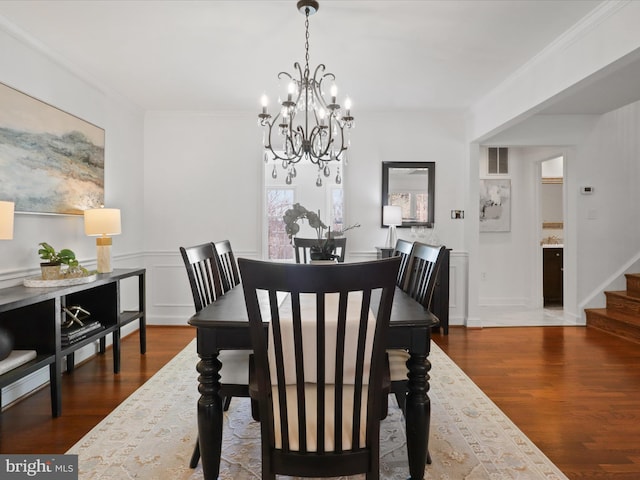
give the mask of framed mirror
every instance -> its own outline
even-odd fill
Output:
[[[385,227],[382,218],[382,210],[385,205],[395,205],[402,207],[402,224],[397,227],[406,228],[414,226],[432,227],[434,222],[435,174],[435,162],[382,162],[382,193],[381,226]]]

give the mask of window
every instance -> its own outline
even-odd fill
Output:
[[[335,183],[338,165],[344,177],[344,166],[335,162],[330,163],[331,175],[327,177],[322,176],[323,187],[316,187],[315,183],[319,173],[318,167],[307,160],[302,161],[296,165],[297,175],[292,184],[286,185],[284,171],[281,167],[281,163],[270,160],[264,166],[263,178],[265,190],[264,209],[265,221],[263,227],[263,250],[265,258],[272,260],[292,261],[295,257],[294,250],[286,233],[283,218],[284,212],[298,202],[308,210],[319,211],[321,220],[334,231],[344,229],[346,221],[345,217],[343,185]],[[305,238],[315,238],[317,232],[309,226],[306,221],[301,221],[298,236]]]
[[[343,194],[344,190],[340,187],[332,188],[331,195],[331,227],[332,231],[342,231],[345,226],[344,219],[344,205]]]
[[[267,188],[266,199],[267,237],[268,259],[293,259],[294,253],[285,230],[285,226],[282,218],[285,211],[293,205],[294,201],[294,190],[291,188]]]
[[[488,165],[487,174],[508,174],[508,148],[504,147],[488,147]]]

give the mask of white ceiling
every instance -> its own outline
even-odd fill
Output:
[[[295,0],[171,1],[4,0],[0,2],[0,16],[74,70],[87,76],[101,87],[118,92],[146,110],[258,110],[261,93],[276,95],[278,71],[293,71],[293,62],[304,62],[304,16],[297,12]],[[319,12],[310,18],[310,65],[312,69],[322,61],[336,76],[340,91],[352,97],[355,116],[359,110],[439,108],[466,109],[603,2],[594,0],[537,0],[403,1],[321,0]]]

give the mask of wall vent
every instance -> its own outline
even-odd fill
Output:
[[[508,147],[488,147],[488,174],[500,175],[504,175],[509,173],[508,164]]]

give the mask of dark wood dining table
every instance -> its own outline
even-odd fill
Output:
[[[189,324],[197,328],[197,350],[200,360],[197,366],[200,397],[197,406],[198,429],[201,460],[205,480],[216,480],[219,474],[223,428],[223,404],[219,392],[221,363],[218,359],[219,350],[234,349],[251,349],[249,326],[242,286],[238,285],[190,318]],[[400,289],[396,288],[391,316],[387,348],[400,348],[408,350],[410,357],[408,364],[408,389],[405,418],[407,446],[410,480],[423,480],[427,457],[430,420],[430,401],[428,395],[430,336],[431,329],[439,320],[426,309]]]

